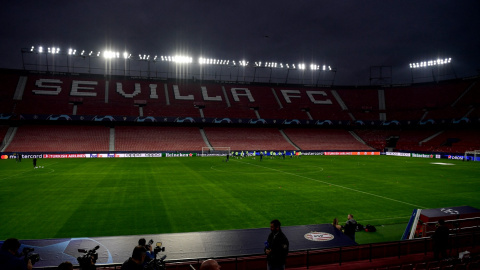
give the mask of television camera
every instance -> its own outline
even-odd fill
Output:
[[[98,253],[96,252],[99,248],[99,246],[97,246],[92,249],[88,250],[84,249],[78,249],[78,252],[84,253],[84,255],[77,258],[77,260],[79,264],[81,269],[96,269],[95,264],[98,258]]]
[[[21,252],[20,256],[24,256],[25,263],[26,261],[27,263],[29,259],[30,260],[32,265],[33,265],[40,260],[40,255],[37,253],[33,253],[34,249],[35,248],[25,247],[24,246],[22,253]]]

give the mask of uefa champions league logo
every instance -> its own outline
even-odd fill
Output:
[[[334,237],[332,234],[324,232],[311,232],[304,235],[304,236],[307,240],[314,241],[329,241],[334,239]]]

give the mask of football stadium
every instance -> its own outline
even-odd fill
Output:
[[[432,253],[432,237],[438,217],[446,219],[451,231],[452,253],[471,249],[478,245],[479,208],[480,136],[479,125],[480,77],[459,78],[402,85],[336,86],[329,67],[315,67],[315,76],[304,76],[299,67],[288,73],[255,74],[258,67],[211,60],[196,63],[185,57],[167,57],[157,65],[157,69],[133,75],[130,69],[109,69],[106,76],[87,71],[93,61],[104,61],[101,54],[84,66],[62,63],[61,57],[68,58],[69,54],[53,56],[55,49],[33,47],[23,51],[26,70],[1,70],[2,91],[1,150],[2,208],[1,239],[16,237],[41,255],[35,267],[49,268],[67,260],[78,266],[82,261],[81,249],[95,255],[97,267],[118,269],[140,237],[162,244],[158,256],[167,255],[164,261],[157,260],[157,268],[188,269],[208,258],[215,258],[227,269],[263,269],[266,263],[263,249],[271,220],[279,219],[290,242],[289,267],[308,267],[364,261],[402,265],[406,262],[383,262],[383,258],[400,258],[411,265],[429,262],[428,255]],[[335,217],[343,224],[350,213],[360,225],[354,242],[330,224]],[[450,63],[448,59],[434,60],[439,70]],[[192,74],[170,70],[174,65],[177,70],[191,65]],[[194,70],[204,64],[209,68]]]
[[[1,11],[0,86],[0,270],[21,269],[183,270],[332,269],[480,269],[480,86],[478,16],[479,3],[373,1],[368,4],[352,1],[159,1],[66,1],[56,4],[35,2],[9,3]]]

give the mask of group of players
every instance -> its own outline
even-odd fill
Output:
[[[232,151],[231,153],[227,153],[225,161],[229,161],[230,156],[237,159],[241,159],[250,157],[255,160],[257,156],[261,160],[263,160],[263,157],[270,157],[270,159],[278,159],[276,158],[285,159],[287,155],[291,158],[295,157],[300,159],[301,155],[301,151],[289,151],[283,150],[285,151]]]

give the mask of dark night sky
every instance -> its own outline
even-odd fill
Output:
[[[480,67],[480,0],[453,1],[441,0],[417,1],[408,0],[396,1],[374,0],[367,1],[337,0],[333,1],[233,0],[198,0],[90,1],[27,1],[4,2],[0,11],[1,29],[1,68],[22,68],[20,49],[35,46],[51,46],[99,51],[108,49],[122,52],[126,50],[134,55],[141,53],[173,55],[177,53],[192,55],[193,59],[203,56],[215,58],[260,61],[327,64],[337,68],[337,82],[352,84],[368,84],[370,66],[392,66],[394,82],[400,83],[410,80],[409,62],[434,59],[438,57],[451,57],[453,67],[458,76],[475,75]]]

